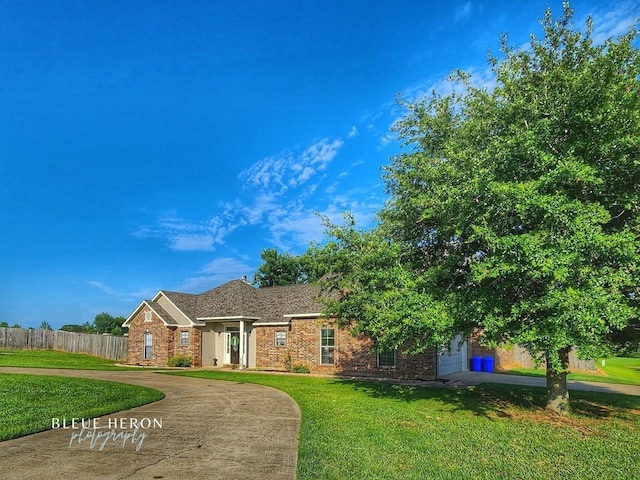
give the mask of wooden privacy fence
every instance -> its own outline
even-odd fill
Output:
[[[536,368],[535,360],[521,345],[515,345],[508,349],[499,348],[497,349],[491,349],[481,346],[479,342],[480,333],[477,333],[470,338],[469,356],[489,356],[494,358],[496,371],[504,371],[516,368]],[[597,370],[594,360],[578,358],[575,347],[569,354],[569,371],[579,371],[596,372]],[[543,361],[538,368],[546,368],[546,362]]]
[[[500,360],[506,365],[513,364],[514,368],[536,368],[535,359],[522,347],[518,345],[514,345],[511,349],[500,352]],[[593,359],[582,359],[578,358],[575,347],[569,354],[569,370],[596,372],[597,370]],[[542,368],[545,368],[546,363],[542,361]]]
[[[9,349],[47,349],[60,350],[73,353],[84,353],[103,358],[115,360],[125,360],[127,357],[128,341],[127,337],[59,331],[0,327],[0,348]]]

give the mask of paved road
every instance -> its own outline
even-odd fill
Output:
[[[91,449],[91,439],[87,436],[71,439],[73,434],[80,434],[80,430],[52,430],[0,443],[0,477],[13,480],[34,479],[165,479],[284,480],[295,479],[300,412],[296,403],[282,391],[263,386],[165,375],[142,371],[95,371],[11,368],[1,367],[0,373],[22,373],[94,378],[146,386],[163,391],[167,397],[158,402],[98,419],[98,426],[109,426],[109,422],[133,419],[140,423],[161,419],[162,428],[139,430],[138,435],[125,441],[109,439],[100,452],[104,438],[97,440]],[[111,430],[107,428],[95,431],[103,433]],[[147,437],[141,439],[140,433],[146,433]]]

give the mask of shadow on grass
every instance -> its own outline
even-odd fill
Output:
[[[467,388],[454,388],[438,386],[415,386],[377,382],[345,380],[336,380],[335,382],[348,386],[373,398],[384,398],[410,402],[427,400],[438,403],[443,410],[463,412],[490,418],[509,417],[516,415],[539,413],[545,410],[547,395],[546,388],[489,383]],[[640,397],[627,395],[571,390],[570,399],[573,416],[595,419],[604,418],[617,418],[625,420],[637,419],[640,412]]]

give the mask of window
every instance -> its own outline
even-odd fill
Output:
[[[148,360],[152,358],[152,333],[148,331],[144,333],[144,360]]]
[[[330,365],[334,364],[335,337],[335,333],[334,329],[321,329],[321,364],[325,364]]]
[[[395,356],[396,350],[382,350],[377,352],[378,362],[378,367],[391,368],[395,367]]]
[[[275,334],[275,346],[279,347],[283,347],[286,346],[286,331],[276,331]]]
[[[180,341],[180,345],[183,346],[188,346],[189,344],[189,332],[187,331],[183,331],[181,332]]]

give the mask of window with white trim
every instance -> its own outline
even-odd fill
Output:
[[[280,347],[282,347],[286,346],[286,336],[287,332],[285,331],[276,331],[275,334],[275,346]]]
[[[152,359],[152,345],[153,341],[152,338],[153,336],[151,332],[147,331],[144,335],[144,359],[147,360]]]
[[[377,350],[377,359],[378,367],[387,368],[391,368],[395,367],[396,355],[396,350]]]
[[[189,344],[189,332],[187,331],[181,331],[180,341],[180,345],[183,346],[188,346]]]
[[[334,359],[335,341],[335,330],[331,328],[323,328],[321,330],[320,363],[326,365],[333,365],[335,361]]]

